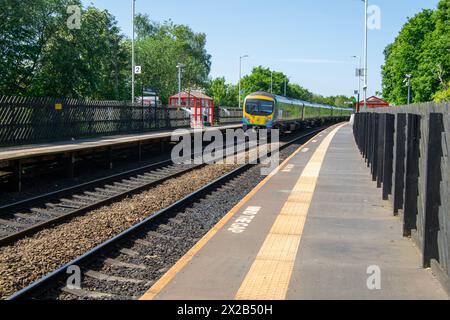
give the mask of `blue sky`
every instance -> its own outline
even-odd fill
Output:
[[[249,73],[254,66],[262,65],[283,72],[289,76],[292,82],[296,82],[314,92],[324,95],[332,95],[341,94],[352,95],[358,84],[355,72],[358,61],[349,57],[354,55],[363,56],[363,41],[364,5],[360,0],[177,0],[153,1],[149,0],[136,0],[136,12],[149,14],[152,20],[161,21],[170,19],[177,23],[189,25],[194,31],[207,33],[207,50],[212,56],[211,77],[225,76],[228,82],[237,83],[239,75],[239,55],[247,54],[251,57],[243,62],[243,74]],[[370,4],[379,6],[381,10],[381,30],[369,30],[369,95],[381,90],[381,66],[384,61],[383,49],[394,40],[407,18],[425,8],[435,8],[439,0],[371,0]],[[131,36],[131,0],[82,0],[85,5],[92,4],[96,7],[106,9],[115,16],[124,34]]]

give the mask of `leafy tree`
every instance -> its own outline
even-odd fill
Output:
[[[206,35],[202,33],[195,33],[188,26],[175,24],[170,21],[159,24],[150,21],[147,16],[140,15],[138,21],[137,32],[139,36],[136,46],[137,58],[137,63],[143,67],[143,74],[137,77],[137,94],[140,95],[140,89],[141,85],[152,86],[156,88],[163,101],[167,101],[168,97],[178,92],[178,83],[177,76],[178,72],[177,65],[180,63],[184,65],[183,71],[182,84],[183,89],[189,90],[195,88],[202,88],[206,87],[211,66],[211,57],[207,52],[205,48],[206,44]]]
[[[213,97],[216,106],[225,107],[238,107],[238,86],[233,85],[231,84],[227,84],[224,77],[220,77],[215,79],[210,80],[206,91],[207,95]]]
[[[271,71],[270,69],[260,66],[255,68],[254,68],[251,74],[246,76],[242,80],[242,88],[245,93],[242,98],[251,93],[257,91],[263,91],[270,92],[271,84],[271,76],[273,73],[273,93],[279,95],[284,95],[284,86],[287,76],[281,72]],[[338,96],[325,97],[315,94],[295,83],[291,83],[287,79],[286,96],[291,98],[337,106],[350,106],[344,102],[350,101],[355,104],[357,100],[353,97],[347,97],[342,95]]]
[[[4,94],[26,94],[30,85],[34,80],[35,75],[41,66],[44,53],[48,41],[61,29],[61,25],[65,24],[66,9],[68,4],[80,4],[79,1],[57,0],[2,0],[0,4],[0,91]]]
[[[67,26],[67,9],[68,5],[81,5],[80,0],[2,0],[0,7],[0,27],[2,31],[0,35],[0,74],[0,91],[4,94],[78,98],[83,97],[95,99],[126,99],[127,76],[124,70],[130,70],[128,49],[112,15],[107,12],[90,7],[81,12],[82,24],[80,29],[70,30]]]
[[[90,7],[82,13],[82,26],[80,30],[71,30],[63,27],[54,38],[49,39],[42,61],[42,67],[36,75],[36,82],[31,85],[30,91],[33,95],[48,96],[59,96],[80,98],[85,97],[93,99],[121,100],[129,97],[127,82],[131,68],[128,47],[124,41],[124,37],[120,35],[115,19],[107,12]]]
[[[433,97],[436,102],[450,101],[450,82],[449,82],[446,89],[443,90],[436,93]]]
[[[382,68],[383,84],[383,97],[392,103],[399,105],[407,103],[407,88],[404,82],[405,74],[412,74],[411,86],[413,102],[419,102],[430,101],[437,92],[445,90],[450,77],[448,70],[450,70],[450,0],[440,0],[437,10],[424,10],[408,20],[393,43],[385,48],[385,64]]]

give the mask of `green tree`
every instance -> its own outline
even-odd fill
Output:
[[[136,46],[137,58],[137,63],[143,67],[143,73],[137,77],[137,83],[136,94],[139,95],[141,86],[146,85],[155,87],[164,102],[172,95],[178,92],[177,66],[179,63],[184,64],[182,82],[182,88],[186,90],[198,88],[206,88],[208,81],[208,77],[211,65],[211,57],[207,52],[205,48],[206,44],[206,35],[203,33],[195,33],[188,26],[175,24],[170,21],[159,24],[150,21],[147,16],[140,15],[138,21],[137,32],[139,36]]]
[[[79,1],[57,0],[1,0],[0,6],[0,92],[10,95],[17,94],[26,94],[35,76],[42,64],[42,59],[45,52],[48,41],[61,29],[61,25],[65,24],[66,10],[68,3],[80,5]]]
[[[447,86],[444,90],[437,92],[433,97],[436,102],[450,101],[450,81]]]
[[[424,10],[408,20],[393,43],[385,48],[385,63],[382,68],[383,84],[383,97],[392,103],[399,105],[407,103],[407,88],[404,82],[405,74],[411,74],[412,100],[418,102],[430,101],[436,93],[445,89],[450,78],[449,72],[450,68],[450,0],[440,0],[437,10]]]
[[[69,4],[82,6],[79,0],[2,0],[0,7],[1,17],[0,50],[0,90],[3,94],[77,98],[108,99],[123,99],[127,97],[126,89],[129,77],[124,70],[130,68],[128,48],[113,16],[107,12],[90,7],[81,11],[81,29],[69,29],[67,25],[68,14],[67,9]]]
[[[92,99],[121,100],[129,97],[127,84],[131,67],[129,56],[129,47],[125,42],[117,26],[114,17],[106,11],[101,11],[90,6],[82,12],[82,26],[80,30],[71,30],[64,28],[47,42],[46,50],[42,60],[42,67],[36,75],[36,81],[30,86],[30,94],[42,96],[59,96],[79,98],[83,97]]]
[[[207,95],[211,96],[214,100],[216,106],[238,108],[238,86],[233,85],[231,84],[227,84],[224,77],[220,77],[215,79],[210,80],[206,91]]]

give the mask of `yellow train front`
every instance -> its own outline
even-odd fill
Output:
[[[282,96],[275,95],[265,92],[255,92],[246,97],[244,103],[243,121],[244,131],[252,128],[259,129],[279,129],[282,131],[292,131],[304,127],[310,127],[320,124],[333,123],[343,121],[347,121],[353,113],[353,109],[349,108],[343,108],[319,104],[296,99],[292,99]]]

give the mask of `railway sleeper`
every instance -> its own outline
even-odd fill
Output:
[[[98,191],[102,193],[91,192],[89,191],[84,192],[85,195],[93,197],[96,200],[94,201],[98,201],[106,199],[110,197],[110,195],[105,195],[105,193],[110,193],[112,192],[107,192],[106,190],[104,191]]]
[[[161,180],[162,179],[166,177],[166,175],[158,175],[151,173],[153,174],[145,174],[145,176],[147,179],[151,179],[155,181]]]
[[[130,180],[140,184],[142,185],[149,184],[155,181],[153,180],[148,179],[140,178],[131,177]]]
[[[162,234],[155,231],[152,231],[148,232],[149,237],[150,236],[153,236],[160,239],[163,239],[171,241],[179,241],[183,239],[182,237],[178,237]],[[168,229],[171,230],[172,228]]]
[[[113,184],[115,185],[113,186],[117,187],[124,188],[128,190],[134,189],[143,185],[139,184],[135,184],[128,182],[117,182]]]
[[[142,284],[146,282],[144,280],[128,278],[108,275],[103,273],[91,270],[90,270],[86,272],[85,271],[84,275],[93,279],[103,281],[112,282],[127,283],[138,284]]]
[[[30,211],[37,214],[42,214],[50,216],[60,216],[64,214],[65,212],[53,210],[50,209],[55,209],[55,207],[54,206],[50,206],[50,204],[46,204],[51,208],[31,208]]]
[[[92,197],[88,197],[79,195],[74,195],[73,198],[76,199],[77,199],[86,203],[86,204],[90,204],[94,203],[99,200],[97,199]]]
[[[139,257],[141,254],[139,252],[129,249],[124,249],[126,248],[122,249],[119,252],[125,255],[132,257]]]
[[[29,225],[24,224],[14,221],[2,219],[0,219],[0,224],[5,225],[11,227],[20,228],[22,229],[27,227]]]
[[[88,203],[83,201],[79,201],[72,199],[61,199],[61,202],[64,203],[70,204],[76,206],[78,206],[78,208],[84,207],[90,204]]]
[[[130,190],[127,188],[116,187],[112,185],[108,185],[103,188],[96,188],[95,191],[97,192],[106,194],[106,198],[117,195],[119,193],[123,192],[127,192]]]
[[[40,217],[41,216],[31,215],[29,214],[15,213],[14,216],[21,219],[28,219],[36,221],[43,222],[47,221],[48,219]]]
[[[70,289],[66,287],[65,287],[61,290],[64,292],[80,298],[97,299],[112,299],[117,298],[117,296],[109,293],[105,293],[96,291],[90,291],[82,289]]]
[[[84,206],[85,205],[79,205],[68,203],[66,202],[61,200],[61,202],[55,205],[58,207],[62,207],[61,208],[77,210]]]
[[[124,262],[116,259],[108,258],[103,262],[107,265],[114,267],[129,269],[140,270],[145,270],[148,268],[144,265],[141,265]]]

